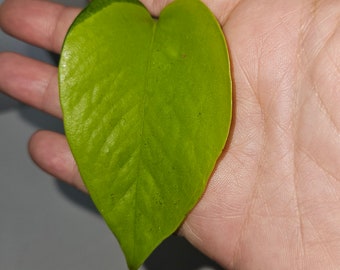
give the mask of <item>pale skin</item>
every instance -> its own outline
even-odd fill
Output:
[[[227,269],[255,270],[260,269],[340,269],[340,28],[340,0],[204,0],[220,21],[229,46],[233,78],[234,111],[232,129],[227,145],[210,180],[206,192],[180,228],[179,233],[185,237],[195,246]],[[0,26],[4,31],[24,41],[59,54],[67,29],[80,10],[37,0],[8,0],[0,7]],[[16,54],[0,53],[0,91],[47,113],[62,118],[58,97],[57,68]],[[29,143],[29,150],[34,161],[44,170],[58,178],[86,192],[82,181],[64,136],[48,131],[40,131],[33,135]],[[144,4],[156,16],[168,1],[144,0]]]

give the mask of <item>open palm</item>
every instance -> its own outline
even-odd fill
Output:
[[[278,0],[274,1],[258,0],[223,0],[213,1],[205,0],[206,3],[218,18],[223,27],[230,50],[234,89],[234,114],[232,130],[225,150],[210,181],[204,196],[182,225],[180,233],[205,253],[227,268],[234,269],[338,269],[340,265],[340,112],[338,105],[340,101],[340,2],[336,0]],[[0,26],[9,33],[23,40],[59,53],[67,29],[80,10],[37,0],[9,0],[0,9]],[[15,54],[1,53],[0,58],[0,90],[20,100],[56,116],[62,117],[58,97],[57,68]],[[40,131],[33,136],[30,142],[30,151],[34,160],[46,171],[85,191],[84,187],[64,136],[46,131]],[[155,16],[168,1],[159,1],[144,0],[145,4]]]

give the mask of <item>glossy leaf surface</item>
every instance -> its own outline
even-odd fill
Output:
[[[83,179],[96,206],[119,241],[124,252],[130,269],[137,269],[155,248],[167,237],[175,231],[200,198],[226,141],[231,117],[231,87],[228,54],[223,34],[216,20],[207,7],[198,0],[177,0],[166,7],[158,19],[153,18],[142,4],[134,0],[94,0],[77,18],[70,29],[65,41],[60,62],[60,95],[67,138]]]

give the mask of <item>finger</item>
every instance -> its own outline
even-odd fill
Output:
[[[58,71],[56,67],[22,56],[12,53],[0,53],[0,91],[22,102],[60,118],[61,118],[62,114],[59,102],[58,85]]]
[[[37,131],[31,138],[29,145],[29,151],[32,158],[39,167],[48,173],[65,182],[69,184],[74,186],[82,191],[87,192],[86,188],[80,176],[78,169],[67,142],[65,136],[54,132],[48,131]]]
[[[1,5],[0,12],[0,26],[4,31],[13,36],[24,41],[51,51],[59,53],[61,49],[64,38],[68,29],[78,13],[79,13],[81,9],[66,7],[62,5],[46,1],[32,0],[28,1],[22,0],[7,0]]]

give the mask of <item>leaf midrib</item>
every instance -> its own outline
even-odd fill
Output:
[[[142,163],[142,151],[144,135],[145,121],[145,111],[147,95],[147,90],[149,86],[150,77],[149,74],[151,63],[153,49],[154,45],[155,35],[158,23],[158,20],[151,18],[153,23],[152,28],[152,32],[150,44],[147,56],[147,61],[145,70],[145,74],[144,78],[145,78],[143,89],[142,101],[140,106],[142,107],[141,120],[142,125],[140,135],[138,148],[139,156],[136,173],[139,176],[140,174]],[[136,222],[137,217],[138,199],[139,189],[138,187],[140,182],[140,178],[141,177],[137,177],[135,183],[134,209],[134,213],[133,215],[134,219],[133,244],[133,251],[132,255],[133,261],[135,260],[136,250],[136,240],[135,236],[137,235],[136,227],[137,228]]]

